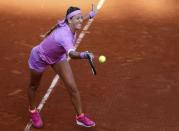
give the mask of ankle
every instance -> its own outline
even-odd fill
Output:
[[[33,113],[36,112],[37,109],[36,108],[30,109],[32,108],[29,108],[29,112]]]
[[[76,115],[77,118],[84,116],[84,113],[79,113],[81,114]]]

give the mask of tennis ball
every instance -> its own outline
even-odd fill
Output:
[[[102,56],[99,56],[99,62],[101,63],[105,63],[106,61],[106,57],[104,55],[100,55]]]

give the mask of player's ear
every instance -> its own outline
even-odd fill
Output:
[[[72,21],[71,19],[68,19],[68,22],[69,24],[73,22]]]

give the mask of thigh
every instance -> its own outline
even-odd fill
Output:
[[[67,87],[74,88],[76,87],[76,82],[75,82],[73,73],[70,65],[68,61],[66,60],[59,62],[53,65],[52,67],[57,74],[62,78],[64,82],[67,86]]]

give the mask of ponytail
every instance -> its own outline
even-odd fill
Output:
[[[60,26],[57,24],[50,29],[50,30],[45,33],[46,34],[41,35],[42,38],[45,38],[51,34],[51,32],[52,32],[57,28]]]

